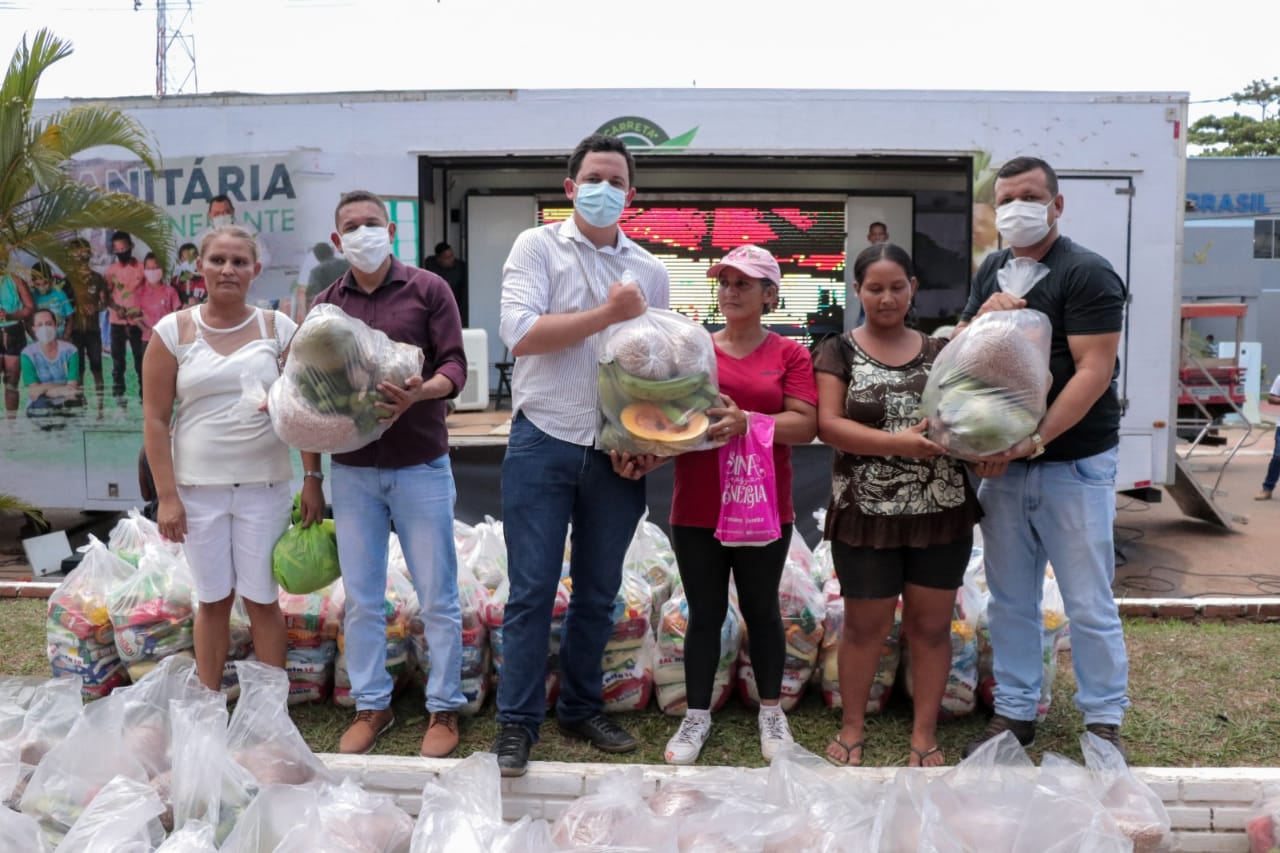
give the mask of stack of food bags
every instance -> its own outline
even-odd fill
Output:
[[[957,590],[951,626],[951,661],[940,707],[939,720],[945,720],[971,715],[976,708],[978,673],[977,668],[978,648],[977,631],[980,611],[982,607],[982,595],[977,582],[975,563],[971,560],[970,569],[966,572],[962,586]],[[906,674],[904,685],[908,696],[914,696],[910,667],[911,659],[910,643],[903,636],[902,665]],[[975,559],[979,566],[981,558],[979,551]]]
[[[385,619],[386,655],[385,666],[398,689],[409,679],[410,624],[420,618],[420,604],[401,555],[394,554],[388,562],[386,592],[383,608],[383,615]],[[338,653],[334,668],[334,704],[344,707],[355,707],[356,701],[350,696],[351,685],[345,658],[345,632],[340,630],[337,637]]]
[[[115,687],[128,683],[128,676],[114,641],[114,629],[107,604],[110,593],[136,571],[135,566],[112,553],[101,541],[90,535],[81,563],[70,573],[49,598],[47,616],[47,653],[54,676],[71,676],[80,681],[86,698],[98,698],[109,694]]]
[[[641,316],[611,327],[603,347],[597,377],[602,418],[596,441],[596,449],[667,456],[714,447],[707,433],[710,422],[705,410],[719,405],[714,344],[704,327],[673,311],[648,308]]]
[[[668,538],[659,526],[648,520],[648,509],[646,508],[624,558],[624,572],[629,571],[640,575],[649,583],[653,605],[653,614],[655,618],[670,595],[672,587],[678,576],[675,564],[675,558]]]
[[[684,648],[689,616],[688,603],[682,584],[677,580],[671,596],[663,606],[656,632],[656,652],[654,670],[655,687],[659,706],[665,714],[682,716],[687,708],[687,690],[684,665]],[[720,655],[713,684],[711,710],[717,710],[723,706],[733,692],[738,652],[742,637],[741,615],[732,597],[720,633]]]
[[[1049,371],[1050,342],[1052,327],[1048,317],[1032,308],[1007,311],[995,311],[979,316],[944,348],[932,367],[921,398],[921,410],[928,419],[927,436],[954,455],[964,458],[976,458],[1004,452],[1033,433],[1043,417],[1052,378]]]
[[[337,652],[337,637],[342,625],[345,596],[340,579],[329,586],[315,592],[304,595],[294,595],[281,590],[279,602],[286,624],[288,644],[286,668],[289,678],[288,700],[290,705],[323,700],[331,694],[334,663]],[[237,667],[239,672],[244,672],[243,667]]]
[[[107,604],[114,631],[114,640],[121,659],[127,667],[132,681],[138,681],[163,658],[190,650],[193,646],[193,578],[182,551],[148,542],[138,563],[138,570],[114,588],[108,596]]]
[[[490,593],[465,566],[459,565],[458,586],[462,623],[462,655],[460,688],[467,702],[459,711],[467,715],[473,715],[481,709],[489,693],[491,652],[488,638],[489,630],[480,617]],[[410,657],[425,678],[430,673],[431,661],[422,618],[412,619],[409,626]]]
[[[654,642],[650,616],[652,611],[651,588],[646,578],[624,568],[621,586],[613,604],[612,617],[613,630],[603,654],[603,696],[605,710],[609,712],[641,710],[647,706],[653,691],[653,672]]]
[[[842,708],[842,699],[839,688],[839,649],[843,631],[844,613],[844,600],[840,593],[839,578],[832,577],[825,584],[823,590],[826,601],[826,611],[820,656],[816,674],[820,675],[823,698],[828,708]],[[902,604],[899,598],[895,611],[894,621],[890,634],[883,640],[879,660],[868,698],[866,714],[880,714],[887,707],[897,676],[901,654],[899,638],[901,632]]]
[[[779,588],[779,603],[786,642],[780,703],[784,711],[790,711],[799,702],[817,664],[823,633],[823,625],[826,614],[826,602],[823,593],[814,582],[812,575],[799,564],[788,560],[783,570]],[[759,692],[751,663],[746,624],[739,653],[738,682],[739,695],[743,702],[753,707],[759,705]]]
[[[311,309],[291,340],[288,357],[280,378],[271,385],[267,398],[274,431],[285,443],[302,450],[321,453],[351,452],[379,438],[391,425],[382,421],[387,412],[376,404],[385,401],[377,386],[385,381],[402,388],[410,377],[421,375],[424,357],[420,347],[393,341],[380,330],[373,329],[336,306],[321,303]]]
[[[455,521],[455,542],[460,567],[465,567],[492,593],[507,575],[507,555],[502,522],[494,520],[491,516],[486,516],[484,521],[470,528]]]
[[[567,613],[570,597],[570,586],[567,578],[563,577],[557,586],[556,595],[553,606],[548,647],[546,679],[546,698],[548,708],[553,707],[559,691],[560,675],[558,657],[564,619]],[[504,662],[503,647],[503,622],[510,591],[509,581],[505,576],[493,593],[481,605],[481,620],[488,629],[495,684],[500,680]]]
[[[1043,673],[1040,698],[1037,705],[1037,720],[1041,722],[1046,718],[1052,703],[1052,690],[1057,673],[1059,653],[1066,648],[1069,632],[1069,624],[1065,611],[1065,606],[1052,567],[1047,565],[1042,592],[1042,641]],[[993,656],[988,615],[989,593],[983,595],[979,617],[978,634],[978,689],[980,700],[994,709],[996,681],[993,670]]]

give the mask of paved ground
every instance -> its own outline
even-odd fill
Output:
[[[1238,520],[1229,531],[1185,517],[1169,496],[1156,505],[1120,498],[1116,534],[1118,557],[1116,593],[1128,597],[1181,597],[1215,595],[1280,596],[1280,491],[1273,501],[1255,501],[1273,448],[1273,428],[1255,428],[1249,444],[1225,468],[1215,500]],[[0,521],[0,578],[29,574],[21,546],[20,520],[3,517]],[[114,516],[59,512],[50,517],[57,528],[67,529],[73,547],[85,541],[89,531],[104,539],[114,521]],[[508,413],[478,412],[454,415],[450,420],[459,432],[492,439],[488,434]],[[1192,457],[1192,471],[1203,484],[1214,485],[1225,454],[1209,448]],[[1280,407],[1263,407],[1263,415],[1273,420],[1280,414]],[[1229,430],[1223,432],[1233,441],[1241,433]]]

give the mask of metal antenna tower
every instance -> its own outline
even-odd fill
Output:
[[[192,13],[192,0],[170,4],[165,0],[156,0],[156,85],[155,96],[160,99],[166,96],[199,92]],[[134,0],[134,11],[140,10],[143,4],[141,0]],[[175,8],[173,18],[168,15],[170,5],[182,8]],[[169,25],[171,20],[177,20],[176,26]]]

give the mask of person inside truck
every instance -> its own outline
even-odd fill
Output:
[[[946,763],[936,739],[936,724],[951,661],[950,635],[953,606],[972,552],[973,528],[982,513],[963,466],[926,437],[927,422],[916,415],[928,374],[947,340],[928,337],[905,322],[918,284],[909,254],[896,244],[880,243],[863,250],[853,264],[855,291],[866,312],[866,321],[851,332],[825,340],[813,356],[818,390],[818,436],[835,450],[831,492],[825,528],[843,600],[844,616],[838,663],[843,722],[826,749],[827,760],[842,766],[862,764],[865,714],[884,639],[891,634],[899,596],[902,601],[902,631],[912,650],[914,701],[909,766],[938,766]]]
[[[735,547],[722,543],[716,535],[721,509],[720,449],[716,448],[676,456],[670,519],[672,545],[688,603],[684,664],[688,704],[684,718],[663,753],[668,764],[693,764],[710,734],[713,685],[720,656],[721,630],[728,607],[730,577],[734,579],[747,633],[760,703],[758,726],[762,755],[767,762],[792,736],[781,702],[786,643],[779,603],[779,586],[791,541],[793,523],[791,445],[811,443],[816,433],[817,396],[811,359],[805,347],[766,328],[761,319],[777,304],[781,275],[777,261],[769,251],[751,244],[732,249],[707,275],[717,281],[718,305],[726,326],[713,334],[719,386],[726,407],[707,409],[707,415],[717,419],[710,429],[711,437],[721,442],[748,432],[748,416],[773,419],[774,494],[768,496],[778,511],[781,536],[761,547]]]
[[[1127,652],[1113,588],[1115,561],[1113,534],[1120,409],[1115,383],[1126,292],[1122,281],[1105,258],[1060,234],[1058,224],[1065,205],[1054,169],[1042,159],[1018,156],[998,169],[994,186],[997,229],[1008,247],[985,258],[974,280],[959,328],[990,311],[1037,309],[1053,320],[1050,361],[1052,379],[1047,411],[1034,433],[1007,452],[975,464],[974,470],[982,479],[978,492],[985,514],[982,524],[986,573],[991,595],[989,613],[995,680],[995,713],[985,731],[965,747],[966,756],[986,741],[1010,730],[1024,746],[1034,742],[1043,671],[1040,601],[1047,560],[1053,566],[1071,625],[1073,666],[1079,687],[1075,697],[1087,730],[1125,752],[1120,729],[1127,706]],[[1042,276],[1021,299],[1000,290],[998,270],[1024,257],[1039,263]]]
[[[634,751],[638,741],[603,711],[602,655],[612,629],[611,609],[621,582],[622,562],[645,506],[644,476],[656,460],[612,457],[594,449],[598,414],[597,364],[606,328],[641,315],[647,306],[668,307],[669,275],[660,261],[625,235],[617,222],[635,195],[635,158],[618,137],[595,134],[581,141],[569,158],[563,190],[575,208],[570,219],[525,230],[516,239],[503,268],[500,335],[516,359],[513,377],[513,417],[502,472],[502,499],[511,588],[503,625],[505,660],[497,691],[499,731],[493,747],[503,776],[523,776],[546,713],[545,679],[553,600],[560,578],[566,534],[572,524],[571,576],[572,593],[560,651],[562,686],[556,708],[560,732],[611,754]]]

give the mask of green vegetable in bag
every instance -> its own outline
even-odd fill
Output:
[[[293,594],[308,594],[328,586],[340,577],[340,570],[334,523],[332,519],[325,519],[306,528],[301,527],[300,494],[296,494],[293,503],[292,526],[284,532],[273,548],[272,569],[275,580],[287,592]]]

